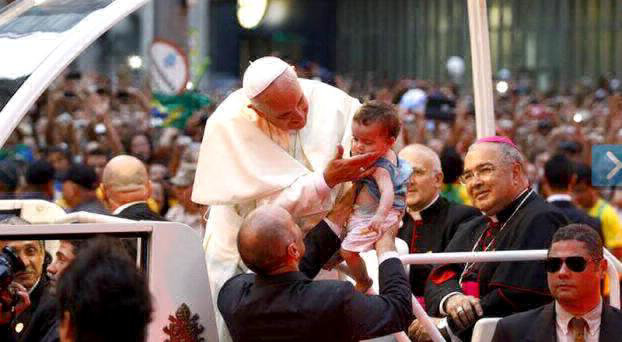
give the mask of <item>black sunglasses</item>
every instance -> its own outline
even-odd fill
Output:
[[[595,261],[600,259],[587,259],[581,256],[571,256],[566,258],[552,257],[548,257],[545,261],[545,268],[548,273],[553,273],[558,272],[561,268],[564,261],[569,269],[574,272],[582,272],[585,270],[588,261],[593,260]]]

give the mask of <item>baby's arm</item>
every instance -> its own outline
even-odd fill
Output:
[[[393,204],[394,200],[394,187],[389,173],[385,168],[378,167],[374,173],[373,177],[380,191],[380,198],[378,207],[369,228],[379,233],[382,224],[386,219]]]

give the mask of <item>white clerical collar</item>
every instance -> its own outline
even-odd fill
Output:
[[[554,194],[547,197],[546,201],[550,203],[550,202],[563,201],[572,201],[572,199],[570,195],[568,194]]]
[[[578,317],[584,318],[587,323],[588,327],[588,334],[593,336],[595,334],[599,331],[601,321],[602,305],[602,297],[597,306],[589,312]],[[563,307],[555,300],[556,323],[561,331],[566,335],[568,334],[568,325],[571,319],[575,317],[575,316],[563,309]]]
[[[433,205],[439,198],[440,197],[438,193],[437,193],[433,200],[426,205],[425,207],[418,211],[408,210],[407,210],[413,219],[414,220],[420,220],[422,219],[421,214],[421,212],[427,209]]]
[[[112,214],[114,215],[118,215],[120,212],[129,207],[135,204],[142,203],[148,203],[145,201],[136,201],[128,203],[127,203],[118,207],[118,208],[114,210]]]
[[[429,203],[422,209],[420,210],[423,211],[432,206],[439,198],[439,194],[437,193],[433,200]]]

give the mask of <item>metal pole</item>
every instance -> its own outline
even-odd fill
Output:
[[[418,320],[422,323],[428,333],[430,339],[434,342],[444,342],[446,341],[443,337],[438,329],[427,314],[417,299],[413,295],[411,299],[413,312]]]
[[[619,276],[615,266],[611,259],[607,256],[604,257],[608,260],[607,267],[608,265],[607,272],[609,277],[610,291],[609,297],[610,301],[610,305],[618,309],[620,308],[620,293]]]
[[[154,39],[155,31],[155,5],[153,1],[149,1],[141,11],[140,20],[141,18],[141,46],[140,53],[143,59],[144,66],[144,70],[150,70],[150,65],[151,61],[148,57],[150,47]],[[148,78],[148,71],[146,75]]]
[[[200,82],[200,78],[202,71],[202,66],[207,56],[208,36],[208,22],[209,0],[193,0],[188,2],[189,9],[188,12],[188,37],[188,50],[190,73],[190,79],[194,82]],[[198,88],[199,84],[193,85]]]
[[[473,84],[475,104],[477,138],[495,135],[495,127],[492,78],[491,65],[491,56],[489,42],[489,35],[486,0],[467,0],[472,64]]]
[[[514,251],[502,251],[480,252],[467,252],[445,253],[427,253],[403,255],[400,258],[404,264],[436,264],[486,262],[499,262],[542,260],[546,258],[547,254],[547,250],[518,250]]]

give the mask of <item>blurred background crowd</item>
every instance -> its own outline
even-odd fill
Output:
[[[35,104],[2,149],[0,167],[0,182],[3,198],[38,198],[56,201],[69,211],[83,208],[81,204],[97,198],[99,180],[104,166],[114,155],[127,154],[134,155],[147,165],[153,186],[150,208],[165,217],[189,223],[197,229],[202,229],[201,209],[190,201],[191,189],[205,122],[222,99],[239,85],[209,93],[191,92],[190,103],[171,105],[147,90],[132,87],[131,79],[112,89],[108,80],[100,74],[72,71],[64,74]],[[495,110],[497,134],[508,136],[518,144],[527,157],[531,183],[543,193],[547,190],[539,187],[544,171],[544,165],[554,153],[564,153],[576,162],[590,166],[593,144],[622,144],[622,101],[620,80],[603,77],[593,83],[578,83],[568,91],[539,92],[527,81],[508,80],[497,83]],[[321,80],[333,84],[363,101],[374,99],[395,104],[400,110],[403,127],[396,149],[412,143],[424,143],[440,153],[445,179],[445,195],[458,202],[471,203],[457,179],[462,169],[462,159],[475,137],[475,124],[472,93],[450,82],[442,83],[417,79],[381,80],[359,84],[315,64],[298,64],[292,61],[301,77]],[[611,188],[596,191],[622,213],[622,191]],[[190,110],[181,109],[185,104]]]
[[[78,210],[107,211],[100,205],[89,205],[102,198],[97,186],[106,162],[119,153],[136,156],[146,164],[153,186],[150,209],[174,221],[183,221],[201,231],[204,224],[201,213],[207,211],[189,200],[203,128],[211,113],[230,92],[240,87],[239,77],[252,59],[266,55],[277,55],[296,67],[299,77],[319,80],[338,87],[361,101],[376,99],[397,105],[404,125],[396,149],[411,143],[425,143],[440,154],[445,178],[444,195],[460,203],[470,203],[467,194],[457,181],[466,150],[476,137],[466,1],[294,0],[246,1],[239,0],[179,1],[154,0],[113,27],[82,54],[39,98],[0,151],[0,191],[3,198],[42,198],[56,201],[69,211]],[[616,18],[622,7],[616,0],[587,1],[487,0],[497,133],[514,139],[528,159],[530,180],[534,187],[546,195],[546,187],[540,186],[546,161],[559,151],[590,168],[592,145],[622,143],[622,113],[620,49],[622,26]],[[181,92],[154,91],[152,48],[156,41],[168,41],[187,57],[188,82]],[[622,190],[590,187],[592,199],[601,197],[622,213]],[[68,13],[49,13],[61,21],[83,10],[61,0],[53,6]],[[591,209],[595,199],[579,205]],[[0,0],[0,8],[13,1]]]

